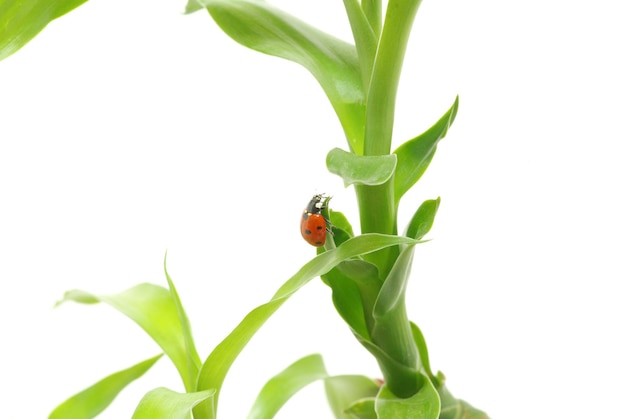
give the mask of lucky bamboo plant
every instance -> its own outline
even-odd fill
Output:
[[[354,42],[349,44],[261,0],[190,0],[185,11],[190,13],[205,9],[225,33],[246,47],[298,63],[310,71],[322,87],[341,124],[346,138],[346,148],[334,148],[327,154],[327,169],[342,178],[346,186],[354,185],[359,212],[360,234],[356,235],[348,218],[333,208],[329,197],[315,197],[309,210],[322,217],[327,230],[316,244],[318,254],[283,284],[271,300],[253,309],[204,360],[196,351],[190,325],[171,277],[165,272],[168,287],[144,283],[114,295],[97,296],[80,290],[68,291],[60,303],[71,301],[87,304],[106,303],[128,316],[150,335],[176,367],[184,385],[184,394],[161,386],[147,393],[137,406],[132,418],[217,418],[220,390],[231,365],[252,337],[292,294],[317,277],[332,289],[332,302],[358,342],[376,359],[384,380],[377,381],[365,376],[328,376],[320,355],[311,355],[300,359],[266,382],[250,411],[249,418],[272,418],[292,395],[313,381],[323,380],[332,412],[336,418],[479,419],[487,415],[449,393],[443,374],[432,371],[425,340],[418,326],[408,319],[405,297],[414,251],[431,228],[440,202],[439,198],[425,201],[415,212],[409,223],[399,231],[397,215],[403,196],[416,184],[431,162],[438,144],[456,118],[458,97],[438,121],[421,134],[391,150],[396,97],[407,43],[420,0],[343,0]],[[80,5],[86,0],[32,1],[0,0],[0,59],[12,54],[35,35],[50,21]],[[49,418],[91,418],[102,412],[125,386],[145,373],[162,355],[157,356],[110,375],[56,407]]]

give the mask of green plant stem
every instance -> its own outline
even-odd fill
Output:
[[[374,64],[367,100],[363,155],[381,155],[390,154],[393,129],[397,91],[406,48],[414,19],[421,0],[391,0],[388,5],[384,26]],[[361,216],[361,233],[373,232],[392,234],[397,234],[395,199],[392,179],[383,185],[373,186],[362,185],[356,188],[357,199]],[[368,256],[369,260],[379,266],[383,275],[389,271],[397,254],[397,249],[387,249]],[[363,1],[364,11],[373,6],[373,2]]]
[[[396,234],[395,209],[393,195],[393,182],[390,180],[384,184],[376,186],[358,185],[355,188],[360,213],[361,233],[375,232],[386,234]],[[398,253],[397,247],[391,247],[365,256],[365,259],[377,266],[380,272],[381,278],[385,278],[391,268]]]
[[[371,77],[367,98],[363,155],[382,155],[389,154],[391,150],[396,98],[406,48],[414,19],[422,0],[390,0],[388,6]],[[408,397],[418,391],[421,384],[413,373],[418,367],[419,358],[404,305],[402,300],[402,308],[376,325],[372,331],[373,343],[383,350],[385,355],[376,357],[391,391],[399,397]],[[361,233],[373,232],[389,234],[397,234],[396,208],[393,182],[393,178],[384,184],[375,186],[360,185],[355,188],[361,219]],[[375,264],[378,268],[383,278],[387,278],[400,253],[398,247],[393,247],[367,255],[367,260]],[[376,1],[366,2],[362,3],[366,15],[376,32],[375,26],[372,22]]]
[[[390,0],[385,18],[385,22],[376,57],[369,90],[367,97],[366,124],[364,143],[364,155],[371,155],[390,154],[397,90],[407,45],[413,22],[420,4],[422,0]]]
[[[409,321],[403,301],[403,307],[387,320],[383,322],[379,322],[372,333],[372,341],[384,351],[390,358],[378,357],[378,362],[388,387],[396,396],[405,398],[413,395],[418,392],[423,384],[423,380],[416,373],[418,368],[419,358],[417,348],[413,339]]]
[[[380,348],[387,356],[377,358],[382,370],[388,372],[385,376],[391,391],[399,397],[408,397],[420,390],[421,383],[416,375],[420,367],[420,359],[406,310],[405,295],[412,264],[414,247],[407,247],[399,254],[393,267],[382,287],[375,305],[373,314],[375,325],[371,332],[372,342]]]

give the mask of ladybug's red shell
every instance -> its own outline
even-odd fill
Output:
[[[315,247],[319,247],[325,244],[327,232],[327,221],[321,213],[324,206],[322,202],[323,196],[321,195],[315,195],[311,200],[304,211],[301,220],[301,233],[304,240]]]
[[[301,233],[303,238],[310,244],[316,247],[322,246],[325,244],[327,231],[326,230],[326,222],[324,218],[321,214],[313,214],[305,211],[302,216],[301,227]]]

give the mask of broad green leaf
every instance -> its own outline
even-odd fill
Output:
[[[214,406],[205,406],[204,413],[209,416],[211,411],[215,411],[220,390],[226,375],[232,364],[248,342],[274,312],[292,295],[314,278],[323,275],[343,261],[390,246],[402,244],[415,244],[420,242],[405,237],[376,234],[366,234],[348,240],[336,248],[327,251],[317,256],[306,264],[293,276],[283,284],[270,301],[252,310],[242,321],[211,353],[201,368],[197,388],[198,390],[215,389]]]
[[[434,223],[434,219],[440,204],[440,197],[435,200],[427,200],[422,203],[413,216],[407,227],[405,235],[412,238],[421,239],[430,231]]]
[[[353,184],[374,186],[382,184],[386,182],[393,176],[397,160],[397,156],[393,154],[389,155],[369,156],[360,156],[354,153],[344,151],[338,148],[334,148],[328,154],[326,160],[327,167],[330,172],[339,176],[342,178],[346,187]]]
[[[433,157],[437,147],[438,142],[445,137],[449,128],[453,122],[457,113],[459,100],[458,95],[451,108],[429,129],[420,135],[406,142],[396,149],[394,153],[398,156],[398,161],[394,179],[394,186],[396,205],[402,196],[419,180],[429,165]]]
[[[376,400],[376,410],[379,419],[419,418],[420,419],[438,419],[441,405],[437,391],[429,380],[425,379],[425,383],[417,393],[410,397],[406,398],[399,398],[394,395],[386,385],[382,387]]]
[[[261,0],[193,0],[205,6],[215,21],[226,34],[241,44],[257,51],[289,60],[304,66],[318,81],[328,97],[340,120],[353,150],[358,152],[362,151],[363,128],[365,115],[365,95],[362,84],[359,62],[355,47],[306,23],[299,19]]]
[[[321,356],[317,354],[313,354],[303,358],[297,361],[270,379],[264,386],[257,397],[249,414],[247,419],[272,419],[287,401],[301,389],[315,381],[325,379],[328,375]]]
[[[176,419],[192,419],[192,409],[200,403],[211,398],[216,391],[211,390],[189,393],[178,393],[162,387],[150,391],[142,398],[131,419],[155,419],[159,418]]]
[[[358,375],[341,375],[327,378],[324,383],[328,401],[336,419],[350,419],[356,417],[363,418],[369,416],[362,416],[367,412],[374,415],[372,419],[376,419],[374,408],[374,398],[379,390],[379,386],[371,379],[367,377]],[[364,400],[369,400],[368,404],[369,408],[364,405]]]
[[[50,23],[53,20],[58,18],[86,2],[86,0],[0,0],[0,61],[14,53],[25,45]]]
[[[141,362],[131,367],[113,374],[105,378],[88,388],[73,396],[54,409],[54,411],[50,414],[49,419],[90,419],[95,417],[103,411],[109,406],[120,392],[130,383],[143,375],[163,354],[154,357]]]
[[[68,291],[59,304],[68,301],[88,304],[92,303],[103,302],[108,304],[127,316],[145,330],[172,361],[176,367],[188,391],[194,389],[198,370],[194,360],[195,349],[187,346],[189,338],[179,316],[179,311],[170,291],[163,287],[152,284],[140,284],[118,294],[98,296],[79,290]]]

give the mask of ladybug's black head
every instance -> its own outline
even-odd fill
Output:
[[[308,204],[306,208],[306,212],[313,214],[319,214],[322,210],[324,208],[323,199],[323,195],[321,194],[315,194]]]

